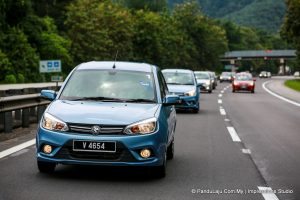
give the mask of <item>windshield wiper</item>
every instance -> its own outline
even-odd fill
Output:
[[[155,101],[154,100],[146,99],[127,99],[124,101],[129,102],[140,102],[151,103],[155,103]]]
[[[127,100],[117,98],[105,97],[81,97],[83,98],[70,99],[68,100],[75,101],[81,101],[90,100],[97,101],[112,102],[124,102]]]

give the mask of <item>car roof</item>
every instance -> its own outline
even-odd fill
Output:
[[[193,71],[188,69],[165,69],[161,71],[164,72],[172,72],[187,73],[193,73]]]
[[[91,61],[89,62],[83,63],[79,65],[78,65],[76,70],[81,70],[100,69],[113,69],[114,63],[115,65],[115,69],[118,70],[139,71],[142,72],[152,72],[154,67],[155,68],[157,67],[146,63],[127,62],[116,61],[118,62],[110,61]]]
[[[194,73],[201,73],[210,74],[212,72],[206,71],[194,71]]]

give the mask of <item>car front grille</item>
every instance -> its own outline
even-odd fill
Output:
[[[98,135],[118,135],[123,134],[123,129],[124,131],[125,126],[115,125],[96,125],[100,127],[100,131],[99,131]],[[92,131],[92,127],[95,125],[85,124],[68,124],[69,128],[69,131],[72,132],[86,134],[94,134]]]
[[[54,157],[60,159],[80,160],[83,161],[99,161],[120,162],[133,162],[137,160],[132,156],[132,155],[127,148],[126,149],[122,143],[117,142],[116,147],[116,152],[93,152],[77,151],[73,151],[72,144],[73,143],[69,142],[63,146],[57,153]]]

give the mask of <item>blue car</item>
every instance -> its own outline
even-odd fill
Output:
[[[88,62],[79,65],[69,74],[59,92],[48,90],[43,90],[40,96],[53,100],[45,111],[39,125],[36,138],[37,158],[38,170],[43,173],[50,173],[54,171],[57,164],[117,166],[140,166],[151,167],[157,176],[164,177],[166,172],[166,160],[174,157],[174,138],[176,123],[176,112],[174,107],[180,100],[177,95],[170,95],[161,70],[153,65],[127,62]]]
[[[201,83],[197,84],[196,78],[194,72],[190,70],[180,69],[164,69],[166,70],[162,70],[162,72],[165,78],[170,93],[175,95],[179,95],[180,99],[182,100],[180,104],[176,105],[176,109],[191,110],[195,113],[198,113],[200,108],[199,98],[200,96],[200,89]]]

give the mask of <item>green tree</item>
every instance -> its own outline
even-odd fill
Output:
[[[143,9],[148,9],[155,12],[162,11],[167,8],[167,1],[165,0],[124,0],[125,2],[125,6],[126,4],[129,8],[138,10]]]
[[[298,0],[286,0],[287,8],[286,16],[285,17],[284,24],[281,31],[281,35],[290,42],[294,43],[296,47],[297,51],[298,58],[298,62],[300,65],[300,1]]]
[[[19,73],[23,74],[26,78],[25,79],[26,82],[33,82],[38,81],[40,80],[38,66],[39,57],[38,56],[35,49],[29,44],[26,36],[20,29],[16,28],[10,28],[6,34],[3,40],[2,49],[3,51],[6,55],[10,62],[12,67],[11,71],[16,78],[18,74]]]
[[[120,5],[109,1],[91,0],[78,0],[68,6],[68,10],[66,24],[68,28],[68,35],[72,42],[71,50],[74,56],[76,63],[92,60],[110,60],[114,59],[117,51],[118,51],[118,60],[132,60],[132,46],[133,24],[132,17],[129,11]]]
[[[227,42],[226,35],[224,29],[217,25],[217,23],[203,15],[201,11],[199,6],[196,1],[190,1],[183,4],[176,5],[174,12],[174,16],[180,25],[179,26],[189,37],[189,38],[195,46],[196,51],[191,51],[190,53],[193,59],[193,62],[191,62],[189,67],[193,69],[215,69],[217,65],[220,65],[219,56],[224,53],[227,49]]]

